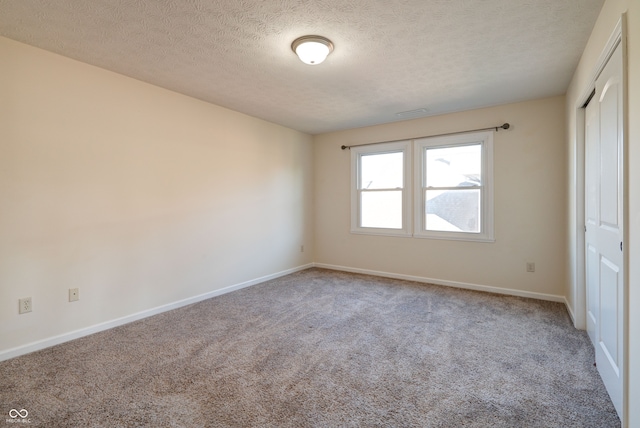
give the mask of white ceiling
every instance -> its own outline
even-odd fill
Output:
[[[564,94],[604,0],[0,0],[0,35],[279,124],[313,134],[562,94]],[[289,48],[294,38],[317,33],[332,40],[336,48],[323,65],[305,66]],[[396,113],[424,108],[428,110],[417,115],[400,116]]]

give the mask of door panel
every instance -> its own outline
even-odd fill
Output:
[[[595,247],[588,245],[587,250],[586,264],[587,272],[586,278],[587,284],[587,313],[588,333],[593,343],[596,344],[596,335],[595,330],[597,323],[597,319],[599,311],[599,295],[598,297],[599,289],[597,279],[599,274],[598,267],[599,262],[598,257],[598,253]]]
[[[599,334],[600,340],[600,345],[613,369],[616,374],[620,372],[620,365],[618,347],[618,335],[617,314],[619,310],[618,305],[618,298],[621,292],[620,287],[620,276],[619,267],[609,260],[602,256],[600,267],[600,330]]]
[[[621,200],[619,192],[621,174],[620,173],[620,151],[618,123],[620,113],[618,106],[622,104],[618,98],[621,94],[621,81],[616,77],[612,77],[607,83],[600,98],[600,173],[601,183],[600,192],[601,224],[616,228],[620,227],[619,216],[620,212],[619,207]]]

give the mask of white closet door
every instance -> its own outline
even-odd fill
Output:
[[[596,82],[595,94],[586,110],[585,184],[586,216],[586,272],[587,294],[587,330],[595,347],[597,367],[619,415],[622,413],[623,367],[623,285],[624,274],[622,245],[623,231],[623,115],[622,52],[619,44]]]

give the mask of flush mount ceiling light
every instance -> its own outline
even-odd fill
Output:
[[[309,35],[311,36],[304,36],[294,40],[291,46],[292,50],[296,53],[302,62],[311,65],[316,65],[322,63],[333,50],[333,43],[328,39],[321,36]]]

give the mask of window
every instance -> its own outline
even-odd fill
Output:
[[[356,233],[376,234],[444,239],[483,241],[493,242],[492,132],[477,132],[464,134],[358,147],[352,147],[352,197],[351,232]]]
[[[416,194],[414,196],[415,214],[414,219],[414,236],[447,239],[456,239],[486,241],[493,241],[492,188],[492,132],[478,133],[420,139],[414,142]]]
[[[408,142],[391,143],[380,146],[355,147],[351,149],[353,167],[352,172],[352,204],[351,231],[355,233],[362,233],[406,236],[410,231],[410,186],[411,182],[410,167],[410,143]]]

